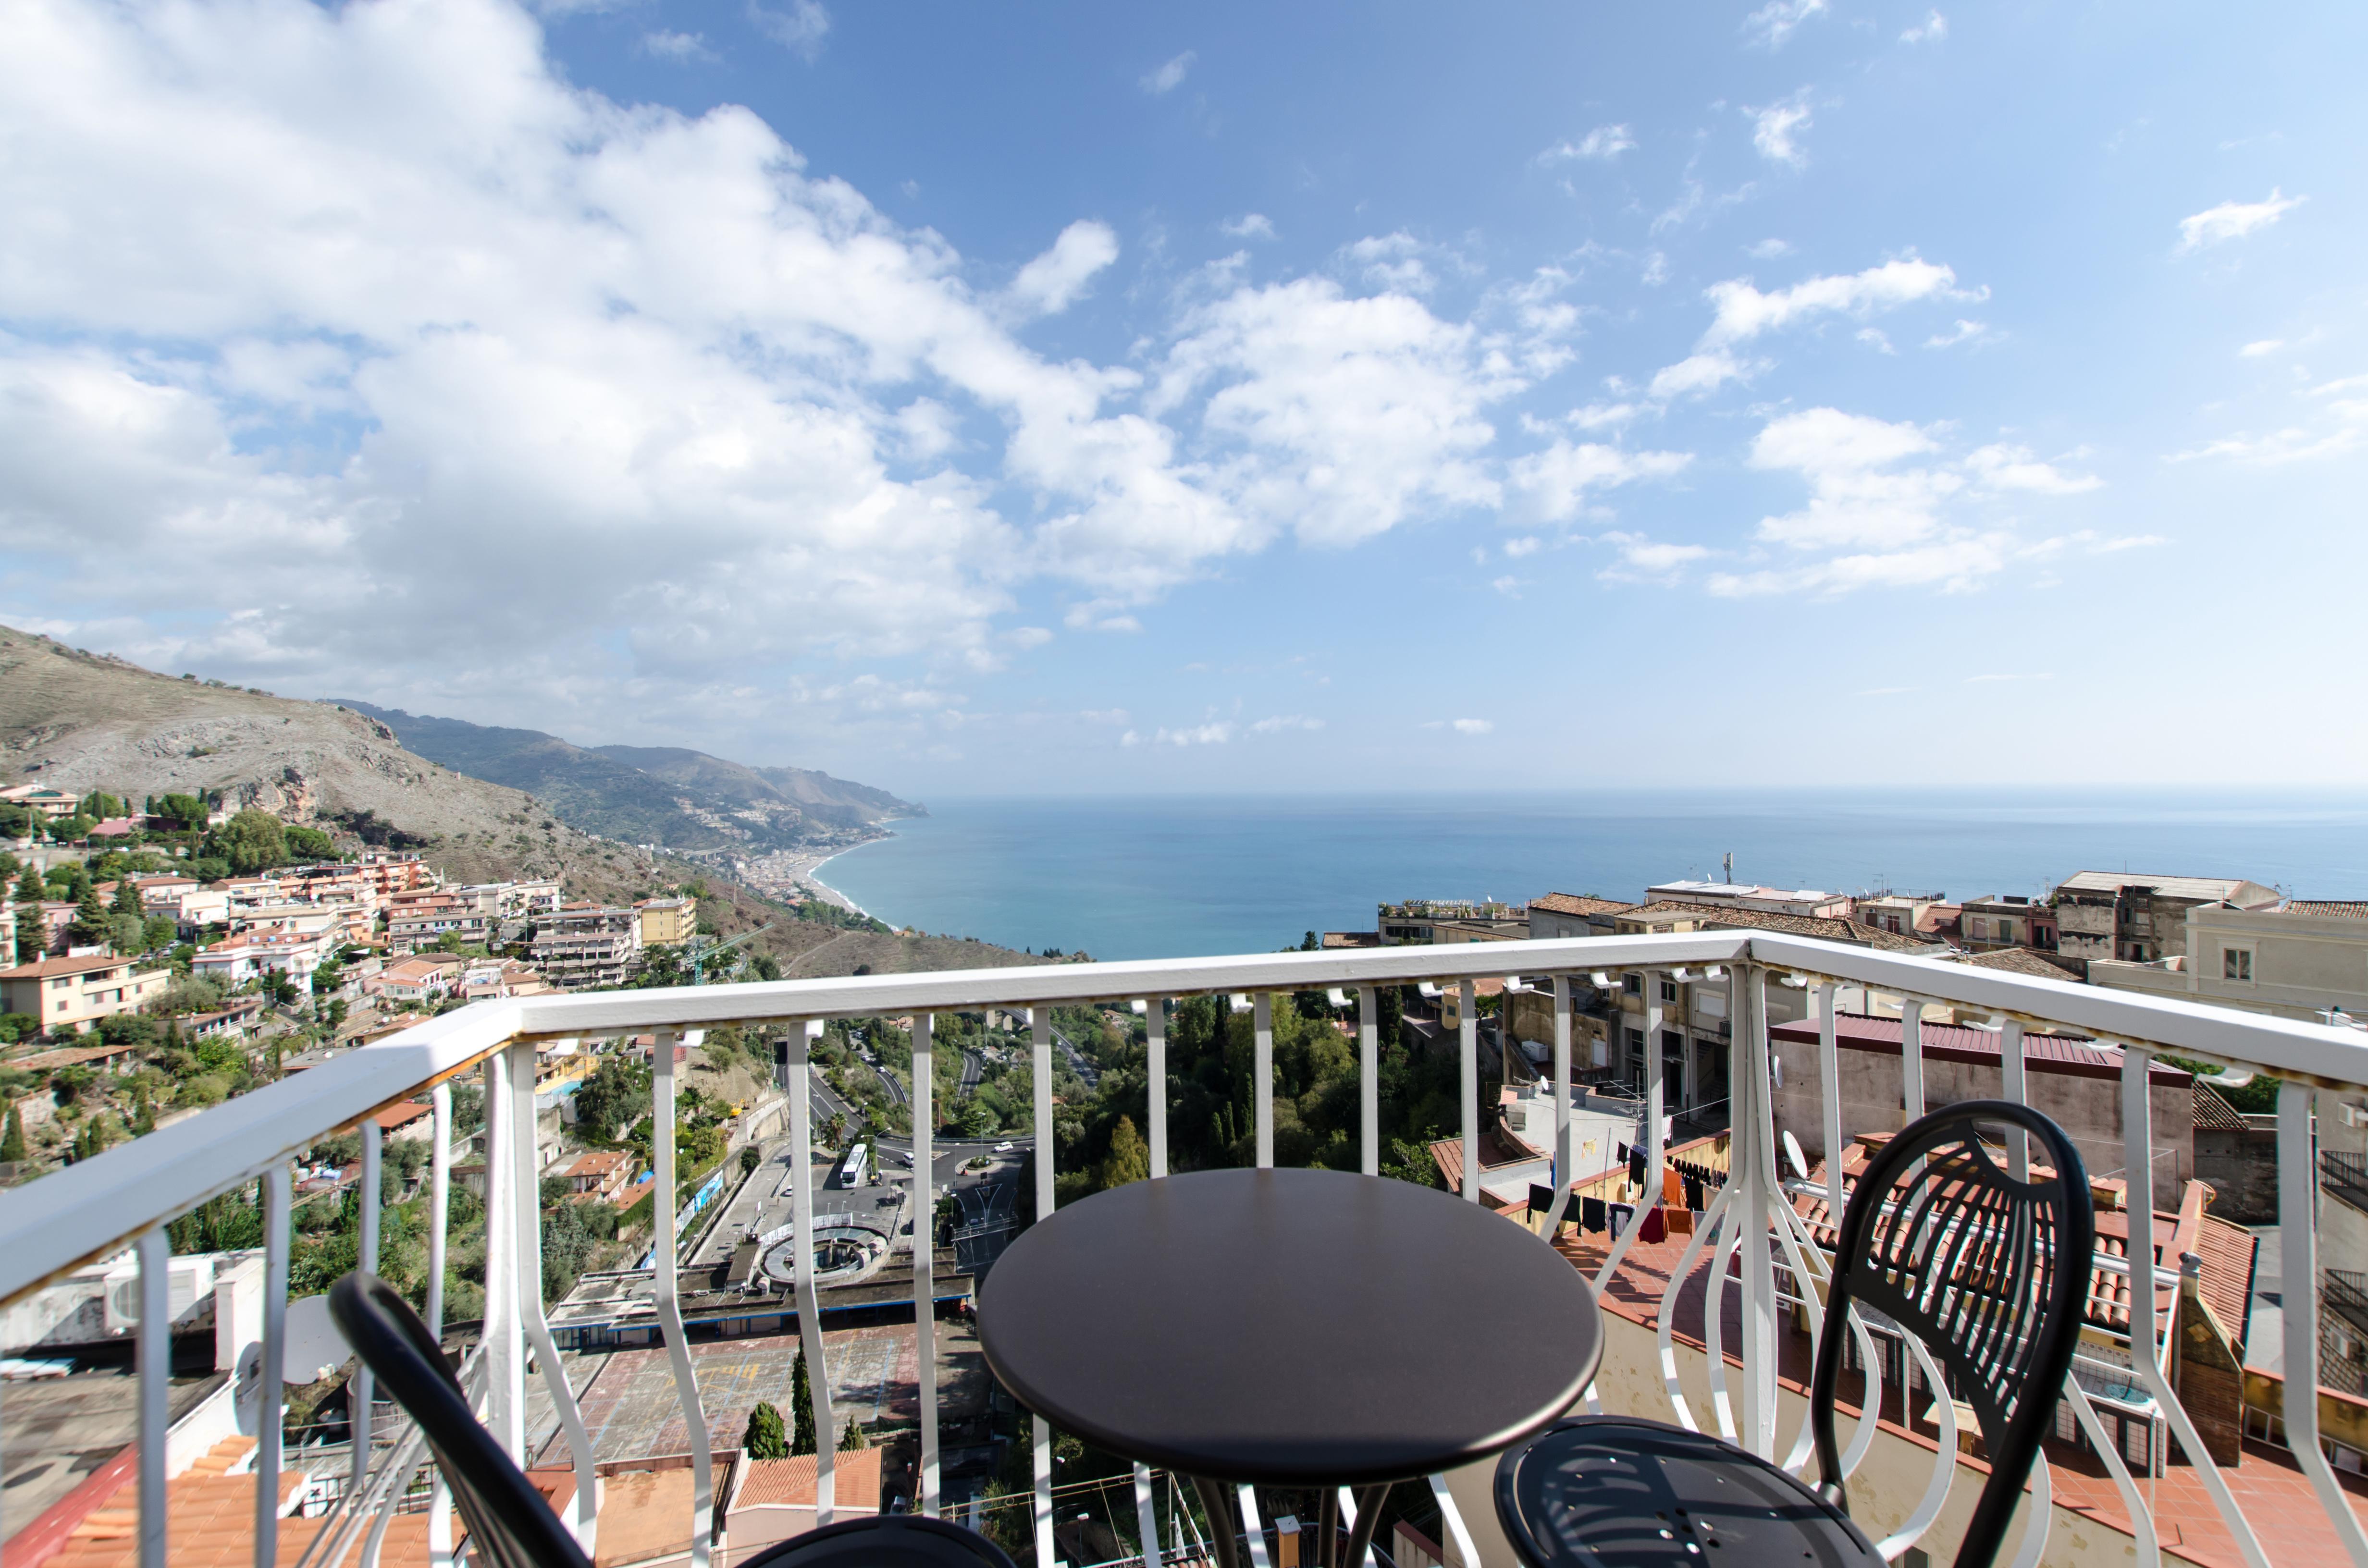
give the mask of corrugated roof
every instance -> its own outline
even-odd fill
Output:
[[[2102,1045],[2084,1037],[2025,1034],[2025,1062],[2033,1070],[2119,1079],[2124,1054],[2119,1046]],[[2001,1055],[2001,1035],[1991,1030],[1926,1021],[1919,1028],[1919,1049],[1925,1059],[1978,1063],[1998,1062]],[[1837,1044],[1843,1049],[1897,1054],[1902,1047],[1903,1024],[1900,1018],[1840,1012],[1836,1017]],[[1804,1019],[1770,1026],[1770,1039],[1814,1044],[1821,1038],[1817,1020]],[[2191,1082],[2192,1074],[2157,1061],[2150,1066],[2150,1081],[2164,1084]]]
[[[804,1455],[778,1460],[748,1461],[747,1477],[732,1501],[733,1509],[759,1506],[814,1507],[818,1462],[814,1455]],[[836,1454],[834,1469],[834,1498],[837,1510],[876,1514],[880,1505],[882,1449],[875,1448]]]
[[[1592,895],[1577,895],[1551,892],[1529,900],[1530,909],[1582,916],[1625,912],[1638,907],[1634,903]]]
[[[2199,1079],[2194,1084],[2193,1128],[2197,1131],[2245,1131],[2249,1128],[2243,1117],[2212,1086]]]

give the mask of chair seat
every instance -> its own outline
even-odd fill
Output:
[[[1014,1568],[1009,1557],[987,1539],[960,1526],[918,1515],[882,1515],[860,1517],[801,1534],[747,1560],[741,1568]]]
[[[1884,1568],[1883,1560],[1862,1531],[1805,1483],[1731,1443],[1670,1425],[1631,1417],[1605,1416],[1566,1419],[1506,1453],[1497,1466],[1495,1493],[1497,1515],[1513,1549],[1530,1568],[1771,1568],[1791,1562],[1829,1568]]]

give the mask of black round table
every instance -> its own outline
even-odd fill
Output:
[[[1525,1228],[1452,1195],[1401,1181],[1322,1170],[1263,1169],[1203,1172],[1132,1183],[1065,1207],[1021,1234],[994,1264],[978,1293],[977,1331],[990,1369],[1019,1402],[1065,1429],[1123,1457],[1191,1476],[1215,1520],[1220,1483],[1322,1488],[1327,1504],[1341,1484],[1366,1488],[1345,1562],[1359,1562],[1388,1484],[1492,1457],[1555,1420],[1581,1395],[1594,1375],[1602,1345],[1596,1299],[1574,1266]],[[1232,1540],[1220,1529],[1220,1555],[1230,1563]]]

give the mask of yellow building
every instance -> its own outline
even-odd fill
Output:
[[[696,899],[688,897],[642,900],[635,904],[640,922],[642,942],[643,947],[686,945],[696,933]]]
[[[39,1017],[43,1031],[52,1035],[85,1029],[99,1017],[135,1010],[164,989],[171,978],[166,970],[135,971],[130,960],[112,957],[53,958],[0,971],[0,1004],[7,1011]]]

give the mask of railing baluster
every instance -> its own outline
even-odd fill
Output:
[[[1576,1153],[1572,1117],[1573,998],[1571,978],[1565,973],[1553,976],[1554,1053],[1555,1119],[1553,1166],[1555,1192],[1543,1233],[1550,1243],[1556,1236],[1575,1183]]]
[[[2002,1019],[2000,1034],[2003,1097],[2017,1105],[2028,1105],[2025,1051],[2022,1023],[2012,1017]],[[2018,1181],[2029,1180],[2029,1131],[2019,1124],[2007,1129],[2009,1174]]]
[[[1256,1164],[1260,1168],[1271,1168],[1274,1163],[1271,995],[1262,990],[1253,997],[1253,1071],[1256,1121]]]
[[[574,1458],[576,1483],[573,1532],[587,1557],[595,1553],[597,1535],[597,1465],[593,1447],[559,1355],[541,1300],[541,1206],[535,1100],[530,1088],[512,1096],[518,1126],[514,1139],[519,1246],[516,1303],[524,1342],[531,1347]],[[518,1082],[530,1086],[535,1070],[535,1048],[530,1043],[511,1048],[513,1069]]]
[[[1358,987],[1360,1056],[1360,1169],[1367,1176],[1378,1175],[1379,1136],[1378,1093],[1378,987],[1369,984]]]
[[[426,1322],[430,1333],[440,1341],[443,1324],[444,1291],[449,1226],[450,1147],[451,1133],[451,1099],[449,1083],[438,1082],[432,1091],[431,1210],[429,1220],[429,1249]]]
[[[911,1042],[914,1264],[914,1301],[920,1437],[917,1511],[934,1518],[939,1515],[939,1442],[934,1310],[934,1248],[936,1231],[933,1195],[933,1036],[934,1014],[915,1014]]]
[[[160,1225],[142,1233],[136,1243],[140,1312],[136,1334],[138,1439],[138,1545],[141,1568],[165,1568],[167,1561],[166,1452],[169,1420],[170,1334],[169,1243]]]
[[[1138,1463],[1133,1466],[1133,1481],[1138,1531],[1144,1568],[1160,1568],[1161,1559],[1150,1471],[1144,1465]]]
[[[787,1049],[790,1103],[791,1119],[792,1281],[798,1311],[802,1348],[808,1366],[809,1404],[816,1431],[816,1525],[831,1524],[835,1512],[835,1417],[830,1398],[816,1281],[814,1273],[815,1245],[811,1163],[813,1074],[811,1071],[811,1042],[822,1035],[823,1024],[817,1019],[792,1026]]]
[[[359,1267],[375,1276],[379,1263],[381,1185],[382,1131],[375,1113],[363,1119],[359,1128],[361,1158],[356,1198],[359,1226]],[[374,1376],[367,1364],[359,1364],[349,1385],[350,1475],[348,1484],[357,1506],[369,1475]]]
[[[1731,1154],[1739,1148],[1747,1162],[1738,1233],[1743,1251],[1743,1380],[1742,1443],[1764,1459],[1774,1459],[1776,1403],[1776,1301],[1769,1235],[1770,1205],[1781,1198],[1775,1178],[1770,1074],[1766,1029],[1765,969],[1757,963],[1729,965],[1730,1018],[1740,1061],[1734,1063],[1731,1111],[1748,1110],[1748,1120],[1737,1118],[1730,1140]]]
[[[1137,1004],[1144,1009],[1146,1024],[1147,1109],[1149,1149],[1149,1174],[1156,1178],[1168,1174],[1168,1139],[1166,999],[1155,996]]]
[[[653,1257],[656,1313],[666,1341],[691,1450],[693,1483],[690,1561],[693,1568],[709,1568],[712,1542],[712,1482],[710,1440],[680,1312],[676,1217],[674,1055],[680,1031],[662,1028],[655,1034],[653,1058],[653,1130],[655,1248]],[[817,1479],[817,1523],[828,1523],[830,1505],[828,1455],[823,1453]],[[810,1228],[801,1225],[799,1244],[803,1250],[810,1242]],[[817,1357],[808,1357],[816,1363],[813,1381],[818,1389],[824,1383]],[[528,1083],[531,1083],[531,1046],[528,1046]]]
[[[1816,1006],[1819,1022],[1819,1066],[1830,1222],[1838,1231],[1846,1203],[1839,1061],[1837,1009],[1838,987],[1830,982],[1816,986]]]
[[[510,1052],[505,1049],[485,1060],[485,1301],[483,1336],[488,1366],[485,1424],[498,1445],[516,1462],[523,1463],[524,1351],[516,1298],[518,1260],[515,1195],[518,1165],[512,1152],[517,1133]]]
[[[1921,1051],[1921,1023],[1925,1002],[1912,998],[1903,1000],[1902,1017],[1903,1127],[1922,1118],[1927,1111]]]
[[[1476,1203],[1481,1194],[1478,1142],[1479,1094],[1477,1062],[1477,1015],[1475,988],[1469,978],[1459,981],[1459,1084],[1461,1106],[1461,1131],[1463,1164],[1463,1197]]]
[[[264,1319],[256,1415],[255,1568],[275,1568],[277,1554],[279,1482],[282,1456],[282,1378],[286,1342],[286,1304],[290,1268],[291,1183],[285,1161],[275,1162],[262,1177],[263,1225],[265,1241]]]
[[[2162,1292],[2152,1243],[2151,1119],[2149,1083],[2153,1052],[2132,1044],[2124,1046],[2122,1093],[2129,1241],[2132,1359],[2145,1388],[2151,1393],[2251,1568],[2270,1568],[2269,1561],[2220,1471],[2202,1445],[2192,1420],[2164,1375],[2160,1360],[2165,1346],[2157,1319]],[[2316,1356],[2303,1360],[2304,1376],[2316,1392]],[[2301,1210],[2307,1230],[2310,1210]]]
[[[1051,1006],[1047,1005],[1028,1010],[1031,1037],[1032,1103],[1036,1210],[1038,1220],[1049,1218],[1055,1210],[1052,1093]],[[1042,1416],[1031,1415],[1032,1508],[1037,1563],[1052,1564],[1054,1555],[1052,1507],[1052,1437],[1049,1424]]]
[[[2368,1568],[2368,1542],[2322,1449],[2317,1394],[2319,1334],[2316,1227],[2318,1196],[2314,1157],[2313,1088],[2289,1079],[2280,1084],[2278,1102],[2279,1212],[2283,1218],[2281,1271],[2288,1284],[2283,1296],[2282,1411],[2289,1449],[2307,1475],[2356,1568]]]

